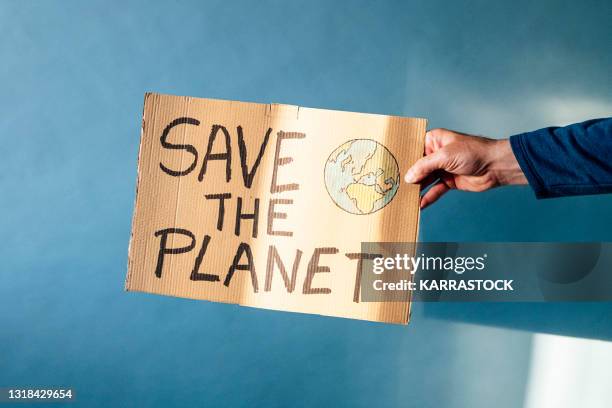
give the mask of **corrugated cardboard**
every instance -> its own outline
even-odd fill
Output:
[[[419,187],[402,183],[402,174],[422,155],[426,120],[306,108],[286,105],[249,103],[154,94],[145,94],[145,102],[139,156],[137,190],[129,254],[126,290],[230,303],[262,308],[406,324],[409,317],[409,302],[360,302],[358,267],[362,242],[416,242],[419,212]],[[377,147],[366,166],[349,170],[364,183],[376,183],[376,192],[363,185],[331,191],[335,173],[356,163],[349,154],[359,157],[375,143]],[[387,205],[370,213],[373,204],[395,182],[399,187]],[[389,175],[397,165],[398,179],[384,179],[379,169],[367,174],[367,170],[387,166]],[[333,201],[341,193],[350,194],[353,209]],[[367,140],[356,144],[346,142]]]

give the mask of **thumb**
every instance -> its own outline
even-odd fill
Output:
[[[419,182],[432,173],[437,170],[443,169],[446,167],[447,159],[447,153],[444,148],[429,155],[423,157],[416,162],[414,164],[408,171],[405,176],[405,182],[410,183],[417,183]]]

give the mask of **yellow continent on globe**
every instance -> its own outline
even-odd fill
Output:
[[[363,213],[370,213],[374,207],[375,202],[380,199],[384,197],[384,195],[377,192],[374,186],[370,185],[366,185],[357,183],[353,183],[347,186],[346,193],[350,199],[354,201],[358,209]]]

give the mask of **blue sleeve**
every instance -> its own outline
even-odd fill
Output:
[[[591,120],[563,127],[551,127],[516,135],[510,137],[510,144],[517,160],[537,198],[546,198],[577,195],[612,193],[612,118]]]

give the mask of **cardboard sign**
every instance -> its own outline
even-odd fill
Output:
[[[126,290],[230,303],[262,308],[406,324],[409,317],[409,302],[360,302],[360,261],[367,255],[360,252],[362,242],[416,242],[419,213],[419,186],[403,183],[402,175],[423,154],[426,120],[306,108],[286,105],[249,103],[152,94],[146,94],[139,157],[137,191],[129,253]]]

